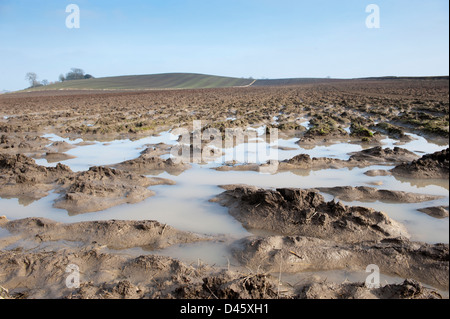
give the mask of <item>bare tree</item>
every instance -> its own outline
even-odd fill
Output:
[[[31,87],[34,87],[38,85],[37,77],[38,79],[38,77],[36,73],[32,72],[28,72],[26,75],[25,79],[28,81],[29,81]]]

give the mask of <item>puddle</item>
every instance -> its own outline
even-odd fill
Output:
[[[10,236],[12,234],[7,230],[5,229],[0,227],[0,238],[2,238]]]
[[[302,126],[306,128],[307,129],[311,128],[310,127],[310,121],[303,118],[300,118],[301,121],[303,121],[299,124]]]
[[[415,153],[420,156],[422,156],[427,153],[432,153],[443,150],[448,148],[448,144],[446,145],[439,145],[429,141],[423,137],[412,133],[405,133],[405,135],[409,136],[414,140],[404,143],[399,141],[391,138],[386,138],[381,141],[383,143],[383,147],[390,147],[388,148],[400,147],[408,150]]]
[[[97,141],[71,149],[65,153],[69,155],[75,156],[75,158],[59,162],[66,165],[76,172],[84,171],[93,166],[102,166],[114,164],[139,157],[142,150],[144,150],[147,144],[153,144],[164,143],[170,145],[176,145],[178,136],[174,135],[169,132],[164,132],[157,136],[152,136],[133,141],[129,139],[123,140],[116,140],[105,143]],[[48,134],[43,136],[49,139],[53,142],[60,141],[66,142],[70,144],[75,145],[83,142],[83,139],[72,140],[52,134]],[[49,163],[46,159],[36,159],[36,164],[44,166],[56,166],[58,162]]]
[[[6,250],[23,249],[24,251],[31,252],[37,252],[48,251],[46,252],[54,251],[58,251],[62,249],[69,248],[80,248],[84,245],[82,242],[78,242],[62,240],[46,242],[38,243],[34,241],[23,240],[21,239],[3,248]]]
[[[300,147],[297,143],[298,138],[286,139],[278,139],[274,141],[265,140],[266,125],[254,128],[248,128],[248,131],[253,131],[256,136],[245,143],[229,148],[222,148],[223,155],[211,160],[211,164],[221,165],[234,160],[240,163],[253,163],[262,164],[272,160],[284,161],[300,154],[307,154],[313,157],[329,157],[344,160],[348,160],[353,152],[358,152],[371,147],[348,142],[344,142],[326,145]],[[133,141],[128,139],[111,141],[107,143],[95,141],[83,146],[83,139],[72,140],[60,137],[54,134],[47,134],[43,136],[54,142],[63,141],[73,145],[82,144],[66,152],[66,154],[76,157],[59,162],[69,166],[74,172],[83,171],[95,166],[110,165],[139,157],[141,152],[149,144],[164,143],[168,145],[176,145],[178,136],[168,132],[163,132],[158,136],[152,136]],[[449,145],[439,145],[428,141],[424,138],[412,133],[406,133],[414,139],[400,146],[421,156],[425,153],[432,153],[445,149]],[[397,146],[398,141],[387,137],[381,141],[383,147],[393,148]],[[57,162],[50,163],[45,159],[36,159],[37,165],[50,166],[56,166]],[[164,155],[164,160],[171,155]],[[304,125],[308,126],[310,122],[305,122]]]

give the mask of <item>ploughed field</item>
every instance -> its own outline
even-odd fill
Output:
[[[3,298],[389,298],[448,298],[449,249],[448,182],[449,83],[447,78],[411,79],[385,79],[321,81],[280,86],[257,86],[208,89],[137,91],[44,91],[0,95],[0,216],[0,290]],[[80,287],[68,287],[66,268],[75,264],[81,272]],[[375,287],[370,287],[366,282],[375,268],[381,273]]]

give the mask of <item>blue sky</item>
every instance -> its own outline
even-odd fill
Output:
[[[0,0],[0,89],[15,90],[26,87],[25,74],[30,71],[37,73],[40,80],[56,81],[60,73],[66,73],[73,67],[78,67],[97,77],[123,75],[174,72],[191,72],[240,77],[269,78],[304,77],[321,77],[348,78],[393,75],[401,76],[448,75],[449,63],[449,0],[295,0],[130,0],[126,1],[110,0]],[[366,6],[373,3],[380,7],[381,29],[367,29],[365,22],[367,17]],[[72,3],[77,4],[81,12],[79,29],[66,29],[66,6]]]

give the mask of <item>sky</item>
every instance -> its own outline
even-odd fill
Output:
[[[59,74],[66,74],[73,66],[97,77],[178,72],[188,72],[237,77],[270,78],[315,77],[348,78],[383,76],[432,76],[449,74],[449,0],[443,0],[184,0],[0,0],[0,90],[19,90],[28,86],[25,76],[27,72],[35,72],[40,80],[57,81]],[[66,26],[67,13],[65,8],[70,4],[76,4],[80,10],[80,27],[71,29]],[[379,28],[367,28],[366,21],[369,15],[365,7],[375,3],[379,9]]]

